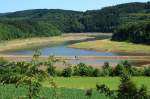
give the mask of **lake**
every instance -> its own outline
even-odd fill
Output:
[[[42,55],[45,56],[52,56],[50,55],[59,56],[114,56],[119,55],[119,54],[111,52],[99,52],[87,50],[80,49],[70,48],[66,45],[54,45],[56,46],[51,46],[40,48],[39,49]],[[34,49],[25,49],[27,50],[23,50],[11,51],[7,52],[7,54],[12,55],[32,55],[34,51]]]
[[[80,42],[91,41],[99,39],[104,39],[108,38],[107,39],[111,37],[111,35],[101,35],[103,34],[99,35],[99,34],[94,36],[94,33],[92,38],[89,38],[81,40],[71,40],[64,43],[65,42],[57,44],[52,44],[45,46],[41,46],[36,48],[32,48],[17,50],[7,51],[2,53],[4,53],[10,55],[32,55],[35,50],[38,49],[39,49],[42,55],[44,56],[48,56],[52,55],[57,56],[116,56],[116,55],[118,56],[119,54],[111,52],[99,52],[90,50],[86,50],[73,48],[67,47],[71,44],[77,43]],[[77,35],[73,35],[76,36],[80,36],[79,34],[75,34]],[[83,35],[82,33],[81,37],[81,39]],[[67,36],[70,36],[68,33]]]
[[[69,41],[64,43],[58,44],[52,45],[54,44],[52,44],[45,46],[38,47],[39,51],[40,50],[42,56],[53,56],[51,55],[56,56],[121,56],[128,55],[130,54],[120,53],[110,52],[98,51],[88,50],[72,48],[68,47],[71,44],[78,43],[76,42],[90,41],[98,39],[101,39],[110,38],[110,36],[99,36],[91,39],[81,40]],[[95,64],[102,64],[107,61],[111,63],[112,64],[116,64],[122,61],[123,60],[100,60],[92,59],[94,60],[89,59],[91,60],[68,60],[68,62],[75,64],[82,62],[90,65]],[[29,56],[33,55],[33,52],[38,48],[30,48],[28,49],[15,50],[3,52],[3,54],[12,55],[18,55]]]

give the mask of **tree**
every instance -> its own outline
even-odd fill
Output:
[[[54,67],[54,64],[57,62],[53,56],[51,56],[50,58],[49,56],[48,62],[44,63],[48,66],[47,71],[48,72],[50,76],[55,76],[56,74],[56,67]]]
[[[122,64],[118,64],[113,71],[113,75],[118,76],[120,76],[126,72],[126,70]]]
[[[48,76],[47,72],[44,71],[39,69],[40,64],[41,65],[38,60],[38,59],[40,55],[41,54],[37,51],[36,51],[33,56],[33,58],[31,62],[29,63],[26,71],[21,78],[17,83],[18,84],[16,84],[18,88],[19,85],[23,85],[28,86],[28,98],[31,99],[32,99],[36,96],[40,97],[38,95],[38,94],[40,90],[40,88],[42,85],[42,81],[46,79],[48,80]]]
[[[111,98],[112,99],[149,99],[150,97],[147,93],[148,93],[148,92],[145,86],[142,86],[139,90],[137,87],[132,81],[130,75],[129,75],[125,73],[121,75],[121,85],[120,83],[119,87],[117,91],[110,90],[106,85],[98,85],[98,84],[96,85],[97,89],[98,92],[103,93],[107,96]]]
[[[54,85],[54,89],[56,85],[55,84],[52,79],[49,78],[49,76],[48,72],[41,69],[38,67],[45,65],[44,63],[39,62],[39,58],[40,54],[37,50],[34,54],[31,62],[18,62],[6,63],[8,64],[0,68],[1,71],[0,76],[1,74],[0,79],[1,83],[6,84],[15,84],[17,88],[18,87],[19,87],[23,86],[27,88],[28,92],[27,97],[30,99],[32,99],[36,97],[42,97],[38,95],[40,94],[39,93],[40,89],[42,86],[42,82],[46,80],[49,81],[53,88]]]
[[[150,76],[150,67],[144,69],[144,73],[146,76]]]
[[[72,75],[72,68],[70,67],[66,67],[68,68],[63,69],[62,74],[63,77],[71,77]]]
[[[93,69],[94,71],[93,67],[89,66],[87,66],[87,65],[83,63],[80,63],[76,66],[74,66],[74,75],[79,76],[93,76]]]

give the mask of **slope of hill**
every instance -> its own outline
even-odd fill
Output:
[[[39,9],[20,11],[14,12],[12,13],[0,14],[0,40],[7,40],[16,38],[20,38],[36,36],[49,36],[60,35],[61,33],[74,32],[111,32],[119,25],[123,23],[129,22],[132,20],[133,22],[136,21],[149,19],[149,3],[142,3],[134,2],[136,3],[119,4],[121,5],[112,6],[103,8],[99,10],[94,10],[83,12],[73,11],[69,10],[51,9]]]

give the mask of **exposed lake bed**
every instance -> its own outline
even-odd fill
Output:
[[[94,56],[106,57],[117,56],[149,56],[149,54],[145,53],[136,53],[130,52],[131,53],[115,51],[101,50],[86,49],[70,47],[71,46],[75,44],[87,42],[95,42],[93,41],[98,40],[109,39],[111,36],[111,34],[92,33],[86,34],[82,33],[78,34],[67,34],[63,35],[60,37],[42,38],[37,38],[25,40],[23,40],[27,42],[22,42],[22,46],[21,43],[15,43],[20,41],[13,41],[13,43],[8,42],[9,43],[5,43],[6,47],[3,51],[1,48],[1,54],[3,55],[22,56],[32,56],[33,53],[35,49],[39,49],[41,51],[41,55],[44,56],[64,56],[68,57],[73,56],[83,56],[87,57]],[[90,59],[86,58],[88,59],[81,59],[75,60],[75,59],[67,61],[73,64],[77,64],[78,63],[83,62],[89,65],[95,65],[102,64],[107,61],[111,63],[109,64],[116,64],[122,61],[123,61],[123,59],[104,59]],[[150,64],[150,61],[147,59],[141,59],[144,61],[134,61],[134,63],[138,63],[138,64],[142,63],[141,65],[145,64]],[[19,47],[14,47],[19,49],[13,49],[13,45],[14,43],[14,46],[18,46]],[[12,46],[9,48],[10,44]],[[124,60],[127,60],[126,57]],[[92,46],[93,45],[89,46],[92,47]],[[130,62],[133,63],[133,61]]]

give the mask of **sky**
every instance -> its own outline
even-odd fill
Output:
[[[61,9],[70,10],[81,11],[92,10],[101,9],[103,7],[110,6],[123,3],[134,2],[146,2],[149,0],[1,0],[0,3],[0,13],[11,12],[23,10],[32,9],[45,9],[43,8],[50,9]]]

